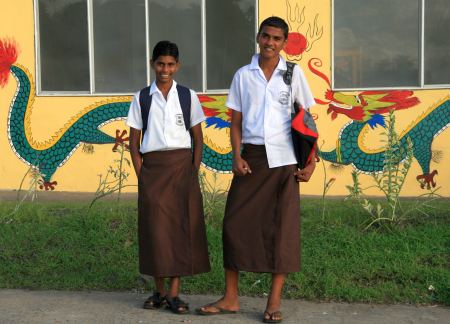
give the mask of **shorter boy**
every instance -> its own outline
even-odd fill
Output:
[[[133,164],[138,180],[138,219],[139,263],[140,273],[147,276],[153,276],[155,285],[154,293],[144,303],[145,309],[156,309],[166,305],[175,313],[187,313],[190,307],[178,297],[180,285],[180,277],[206,272],[210,270],[201,194],[198,179],[198,172],[201,162],[203,143],[201,124],[205,119],[199,100],[195,92],[179,85],[173,80],[173,75],[180,69],[178,46],[168,41],[159,41],[154,48],[151,62],[151,66],[155,73],[155,80],[150,86],[136,93],[130,107],[127,123],[130,128],[130,151]],[[165,278],[170,278],[169,291],[165,290]],[[194,144],[191,152],[191,138]]]

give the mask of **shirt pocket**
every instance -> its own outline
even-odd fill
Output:
[[[291,105],[292,101],[290,88],[287,85],[284,84],[277,86],[270,89],[270,104],[275,110],[283,115],[289,115],[291,110]]]

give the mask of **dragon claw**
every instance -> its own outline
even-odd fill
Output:
[[[419,182],[422,189],[424,189],[426,184],[426,186],[428,190],[432,188],[430,187],[436,187],[436,183],[434,179],[434,177],[437,173],[438,174],[437,170],[433,170],[431,173],[425,174],[420,175],[415,178],[419,181]]]
[[[47,182],[49,181],[43,181],[39,187],[41,190],[44,189],[46,190],[44,191],[52,190],[52,191],[54,190],[56,185],[57,185],[57,181]]]
[[[125,136],[127,133],[127,131],[126,130],[122,130],[122,133],[118,128],[116,131],[115,143],[112,149],[113,152],[116,152],[119,145],[123,145],[126,150],[130,149],[129,148],[129,145],[124,142],[129,140],[129,137],[125,137]]]

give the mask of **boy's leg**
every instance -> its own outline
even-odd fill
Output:
[[[165,294],[165,281],[163,277],[154,277],[155,292],[157,292],[161,294],[161,296],[164,296]]]
[[[239,272],[231,270],[225,269],[225,281],[226,287],[225,293],[223,297],[217,301],[211,304],[202,307],[196,312],[210,313],[208,314],[222,313],[225,311],[230,311],[234,312],[240,310],[238,295],[238,282]]]
[[[238,290],[238,283],[239,273],[240,272],[226,269],[225,270],[226,289],[224,297],[221,299],[225,302],[224,305],[225,305],[227,309],[232,309],[234,310],[239,309]]]
[[[189,308],[188,304],[180,299],[178,297],[180,286],[181,281],[180,277],[171,277],[170,280],[170,285],[168,293],[166,299],[169,306],[171,310],[175,313],[182,314],[188,312]]]
[[[270,293],[268,299],[266,309],[264,315],[264,319],[269,319],[269,317],[272,317],[272,320],[281,320],[282,316],[280,311],[281,299],[281,295],[285,280],[286,276],[285,274],[273,273],[272,276],[272,284]]]
[[[170,286],[168,294],[169,297],[174,297],[178,296],[179,292],[180,284],[181,282],[180,277],[171,277],[170,280]]]

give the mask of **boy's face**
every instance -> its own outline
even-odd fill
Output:
[[[276,57],[278,58],[280,51],[287,45],[287,40],[284,36],[283,30],[280,28],[269,26],[264,26],[261,31],[257,36],[257,40],[260,50],[260,56],[264,58],[268,59]]]
[[[180,64],[176,60],[173,56],[167,55],[159,56],[155,61],[151,61],[151,66],[155,72],[156,81],[158,84],[167,83],[171,83],[173,79],[173,75],[177,72]]]

